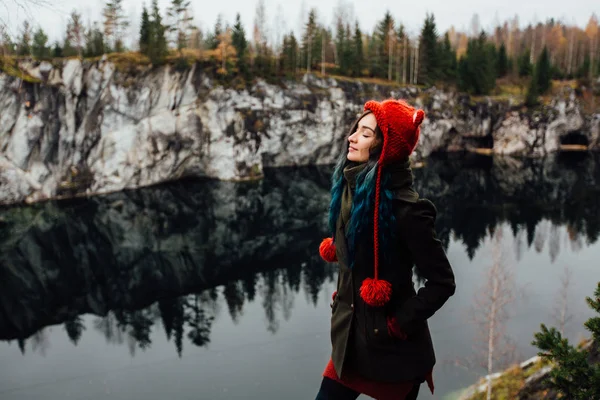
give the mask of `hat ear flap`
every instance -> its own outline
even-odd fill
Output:
[[[423,120],[425,116],[425,114],[423,110],[419,109],[413,114],[413,123],[415,127],[419,127]]]

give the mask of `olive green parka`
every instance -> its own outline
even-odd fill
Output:
[[[355,185],[356,175],[364,168],[364,164],[348,166],[344,170],[345,187],[342,194],[341,211],[336,223],[335,242],[339,271],[337,291],[332,303],[331,327],[332,359],[338,378],[348,369],[370,380],[386,382],[396,382],[412,380],[423,381],[435,364],[435,355],[427,321],[455,292],[454,275],[441,243],[436,237],[435,229],[436,209],[430,201],[420,198],[412,187],[413,177],[408,162],[397,166],[391,172],[391,188],[393,195],[393,210],[396,222],[394,244],[388,248],[388,257],[380,257],[379,277],[392,283],[392,298],[384,307],[372,307],[363,302],[358,292],[363,280],[373,276],[373,228],[360,237],[355,247],[354,265],[350,270],[349,265],[346,237]],[[404,341],[388,334],[387,321],[389,317],[395,317],[399,327],[407,336]],[[416,293],[413,282],[413,265],[425,285]]]

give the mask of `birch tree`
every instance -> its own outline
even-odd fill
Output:
[[[66,40],[69,44],[72,47],[76,50],[79,57],[82,57],[83,50],[85,38],[85,29],[83,25],[82,20],[81,14],[74,10],[71,14],[67,25]]]
[[[10,8],[15,7],[19,11],[25,14],[29,20],[34,18],[33,10],[40,8],[50,8],[52,3],[47,0],[0,0],[0,27],[5,29],[10,27],[11,17],[12,17],[8,12]]]
[[[572,315],[569,309],[569,294],[571,283],[572,271],[569,267],[565,267],[562,275],[560,279],[560,289],[557,298],[556,304],[554,305],[552,317],[560,333],[564,338],[567,324],[572,320]]]
[[[31,25],[28,20],[24,20],[21,32],[20,37],[17,43],[17,54],[26,56],[31,55],[31,45],[33,34]]]
[[[598,26],[598,19],[594,13],[590,19],[586,27],[585,31],[587,36],[589,40],[589,57],[590,61],[589,72],[589,78],[592,82],[593,80],[595,68],[595,55],[597,51],[597,39],[599,27]]]
[[[268,64],[267,57],[267,48],[268,28],[266,10],[264,0],[258,0],[255,13],[253,33],[253,38],[256,55],[255,65],[259,71],[264,72]]]
[[[509,307],[515,300],[515,279],[512,270],[507,262],[502,246],[503,238],[503,231],[501,227],[497,227],[491,238],[491,265],[486,272],[485,283],[475,295],[472,317],[478,329],[478,334],[476,342],[483,356],[481,365],[485,368],[487,375],[487,400],[492,400],[492,384],[491,380],[494,370],[502,367],[513,359],[515,348],[510,339],[506,334],[506,324],[509,318]]]
[[[102,12],[104,20],[104,34],[109,44],[112,39],[113,50],[119,52],[123,50],[123,37],[125,30],[129,25],[124,13],[123,4],[123,0],[108,0]]]
[[[189,9],[190,5],[190,0],[171,0],[171,4],[167,10],[167,14],[171,24],[168,29],[172,37],[172,41],[177,49],[181,52],[183,48],[187,47],[191,28],[191,22],[193,19],[190,15]]]

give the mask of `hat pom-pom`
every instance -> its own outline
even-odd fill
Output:
[[[319,247],[319,251],[320,255],[326,262],[333,263],[337,261],[336,250],[335,244],[332,238],[329,237],[324,239],[321,243]]]
[[[416,111],[413,116],[413,122],[415,127],[419,127],[424,119],[425,115],[424,111],[420,109]]]
[[[385,305],[391,298],[392,292],[392,286],[390,282],[383,280],[368,278],[366,278],[363,282],[360,289],[360,295],[364,302],[373,307],[377,307]]]

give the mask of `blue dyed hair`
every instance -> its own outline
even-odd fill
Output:
[[[356,188],[354,194],[348,231],[346,237],[348,245],[349,267],[352,268],[354,264],[354,256],[358,240],[369,240],[373,243],[373,226],[375,195],[377,172],[380,167],[377,161],[380,155],[382,146],[378,146],[371,152],[366,167],[356,176]],[[395,218],[392,207],[393,192],[387,188],[390,180],[389,174],[382,170],[379,216],[379,221],[380,248],[383,252],[384,257],[379,259],[387,260],[389,256],[388,246],[392,241],[395,223]],[[331,198],[329,210],[329,228],[333,236],[336,231],[336,223],[341,211],[341,201],[345,183],[343,172],[345,167],[350,163],[347,159],[348,141],[345,140],[345,149],[341,153],[332,176]],[[350,130],[350,134],[355,133],[359,121],[371,111],[366,111],[356,121]],[[384,138],[378,126],[375,131],[378,138]]]

